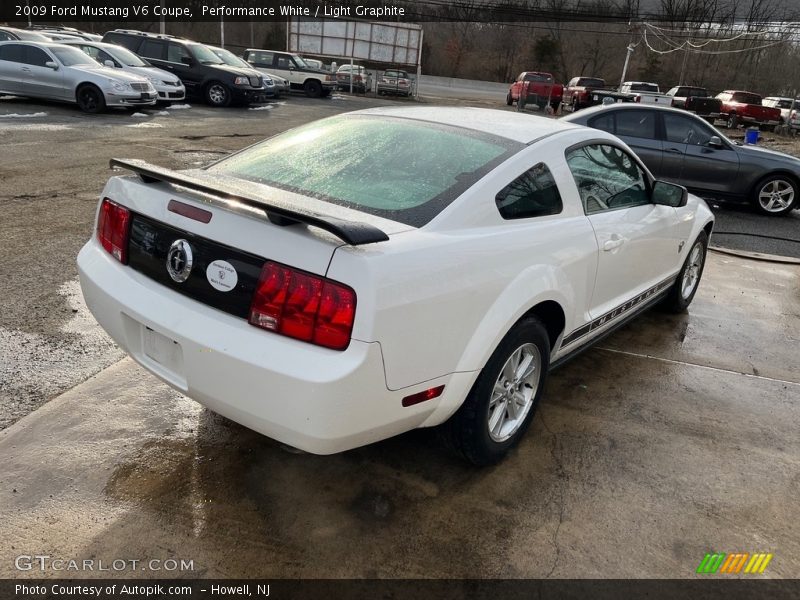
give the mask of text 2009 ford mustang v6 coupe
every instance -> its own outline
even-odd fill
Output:
[[[697,289],[714,220],[705,203],[677,185],[656,181],[629,148],[609,133],[539,117],[484,109],[419,107],[359,111],[315,122],[277,136],[205,168],[176,172],[137,161],[111,161],[137,175],[110,178],[99,205],[96,233],[78,255],[83,294],[96,319],[129,354],[164,381],[220,414],[287,444],[321,455],[346,450],[415,428],[444,424],[453,446],[476,465],[497,462],[520,438],[531,421],[548,370],[656,301],[675,311],[686,309]]]

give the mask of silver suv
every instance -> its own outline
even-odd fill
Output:
[[[90,113],[102,112],[107,106],[133,107],[154,105],[158,97],[156,90],[146,78],[101,65],[77,48],[63,44],[19,41],[0,42],[0,92],[21,96],[75,103],[84,111]]]

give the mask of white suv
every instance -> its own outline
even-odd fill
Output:
[[[321,97],[328,96],[333,90],[336,83],[335,78],[332,74],[320,69],[315,68],[309,65],[297,54],[281,51],[257,49],[246,49],[243,58],[255,68],[264,73],[275,73],[288,80],[292,90],[303,90],[308,97]]]

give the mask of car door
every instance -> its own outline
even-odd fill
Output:
[[[683,185],[699,192],[730,192],[731,184],[737,180],[739,168],[739,158],[737,152],[721,139],[718,132],[701,119],[688,115],[663,113],[665,156],[670,155],[670,161],[663,166],[660,178]],[[719,137],[722,145],[716,146],[708,145],[713,136]]]
[[[591,301],[590,313],[593,318],[599,318],[619,308],[638,295],[646,292],[664,281],[678,269],[679,225],[675,208],[653,204],[650,198],[651,190],[650,177],[635,158],[624,149],[610,143],[589,143],[570,149],[567,154],[567,162],[574,178],[587,217],[593,227],[598,247],[597,273]]]
[[[615,134],[628,144],[656,177],[660,177],[663,153],[663,145],[659,135],[659,128],[656,112],[651,110],[638,108],[631,110],[608,110],[589,120],[588,126]]]
[[[23,55],[24,45],[11,43],[0,45],[0,91],[13,94],[22,94],[23,69]]]
[[[203,83],[205,69],[198,68],[198,62],[185,45],[173,42],[169,42],[167,50],[167,54],[166,65],[168,65],[168,70],[178,77],[184,84],[188,93],[195,95],[201,94],[202,90],[200,89]]]
[[[25,45],[23,53],[23,62],[22,71],[23,75],[22,88],[22,93],[27,96],[64,100],[69,92],[65,89],[63,67],[54,69],[45,65],[49,62],[58,64],[58,61],[44,50],[35,46]]]

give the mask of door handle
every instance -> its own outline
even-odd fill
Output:
[[[676,148],[668,148],[667,147],[666,152],[672,153],[676,153],[681,154],[683,153],[680,149]]]
[[[614,233],[610,239],[604,242],[603,247],[603,251],[610,251],[615,249],[621,246],[625,242],[625,238],[621,237]]]
[[[23,67],[20,69],[24,72],[31,72],[31,69],[27,67]]]

